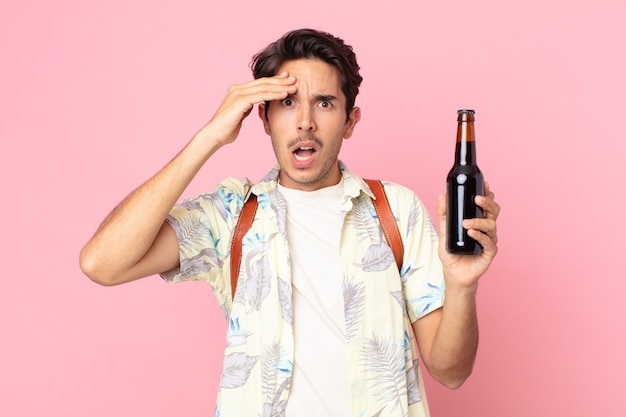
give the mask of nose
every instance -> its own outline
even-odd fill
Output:
[[[299,110],[298,117],[298,131],[312,131],[316,128],[314,120],[313,113],[310,105],[301,105]]]

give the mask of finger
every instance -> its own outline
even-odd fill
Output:
[[[292,76],[276,76],[274,77],[262,78],[242,84],[233,85],[229,90],[229,95],[236,99],[243,99],[250,103],[257,103],[265,101],[269,101],[283,99],[289,94],[293,94],[298,90],[295,84],[296,78]]]
[[[295,87],[287,86],[258,86],[258,87],[235,93],[235,99],[245,101],[246,103],[255,104],[271,101],[282,100],[295,93]]]
[[[491,198],[486,198],[485,196],[484,205],[481,205],[485,214],[484,217],[489,218],[496,220],[498,217],[500,213],[500,206]]]
[[[487,196],[491,196],[493,199],[493,192],[491,192],[490,188],[490,183],[486,181],[484,183],[484,193],[483,195]]]
[[[463,227],[468,231],[468,235],[478,241],[485,249],[487,245],[497,245],[498,239],[497,232],[497,228],[495,220],[482,218],[484,219],[467,219],[463,221]]]
[[[463,227],[469,231],[472,230],[480,232],[480,234],[486,235],[496,243],[498,239],[497,234],[497,228],[496,221],[492,219],[488,219],[484,218],[482,219],[479,218],[475,219],[467,219],[463,221]]]
[[[269,77],[263,77],[252,81],[246,84],[251,85],[276,85],[280,86],[285,85],[295,85],[297,80],[295,76],[290,75],[286,72],[273,76]]]
[[[475,204],[481,208],[485,211],[489,211],[493,214],[497,214],[499,211],[499,207],[491,197],[485,196],[477,195],[474,200]]]
[[[490,257],[494,257],[497,252],[497,241],[486,234],[478,230],[474,229],[468,230],[468,235],[472,238],[479,242],[483,249],[483,253]]]
[[[488,218],[497,219],[500,212],[500,207],[494,200],[494,192],[488,192],[490,193],[484,196],[477,195],[474,200],[475,204],[483,209],[484,217]]]

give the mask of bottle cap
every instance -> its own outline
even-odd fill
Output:
[[[458,122],[474,122],[474,114],[475,114],[474,110],[466,109],[462,110],[458,110],[458,114],[457,119]]]

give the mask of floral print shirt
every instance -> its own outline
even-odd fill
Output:
[[[179,241],[180,267],[161,275],[166,281],[204,280],[211,286],[222,312],[228,321],[223,367],[215,415],[222,417],[239,416],[283,417],[290,390],[294,352],[290,254],[286,231],[286,204],[277,188],[279,167],[275,166],[259,183],[253,185],[247,180],[225,179],[214,191],[185,201],[173,208],[167,220],[176,232]],[[353,174],[340,162],[345,196],[342,208],[345,212],[340,253],[343,266],[343,287],[346,343],[349,352],[352,417],[427,416],[428,410],[420,377],[416,349],[411,323],[443,305],[444,279],[437,252],[438,236],[431,219],[422,203],[412,191],[399,185],[383,181],[386,193],[399,227],[404,246],[403,267],[398,271],[392,251],[386,242],[371,201],[373,194],[363,179]],[[234,300],[231,295],[230,272],[230,251],[231,239],[240,211],[249,192],[257,194],[259,204],[253,225],[244,239],[240,272]]]

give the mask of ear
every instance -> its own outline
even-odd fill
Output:
[[[266,117],[265,108],[266,110],[266,104],[267,103],[263,102],[258,105],[258,114],[263,123],[266,134],[270,135],[270,129],[268,121]]]
[[[343,137],[344,139],[348,139],[352,136],[354,129],[356,125],[361,119],[361,111],[359,107],[354,107],[351,111],[347,121]]]

